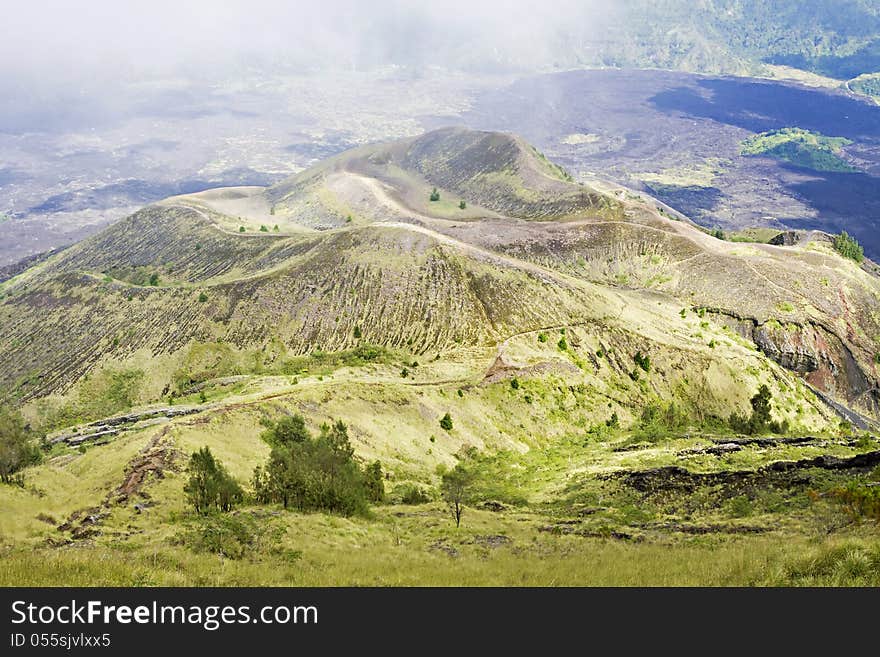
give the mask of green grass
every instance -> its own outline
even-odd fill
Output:
[[[880,99],[880,73],[867,74],[850,81],[849,86],[855,92],[878,99]]]
[[[852,144],[851,140],[839,137],[830,137],[798,128],[784,128],[784,129],[757,134],[744,140],[741,144],[741,154],[747,156],[758,156],[771,157],[799,167],[816,171],[853,173],[859,171],[842,157],[842,147]]]

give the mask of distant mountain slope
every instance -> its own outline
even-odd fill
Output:
[[[647,199],[620,188],[602,192],[573,182],[519,138],[495,133],[443,129],[413,139],[365,147],[344,153],[274,187],[235,189],[177,197],[147,208],[7,281],[0,289],[0,390],[5,398],[36,400],[82,388],[90,378],[129,372],[139,383],[132,399],[148,401],[183,392],[191,383],[231,374],[295,372],[295,357],[376,346],[414,359],[455,360],[471,349],[491,348],[519,335],[579,326],[625,352],[654,351],[678,362],[685,378],[699,375],[687,367],[693,352],[720,368],[719,390],[732,388],[744,373],[726,364],[742,358],[745,344],[755,373],[776,362],[837,399],[873,417],[880,416],[876,352],[880,352],[880,280],[839,256],[819,234],[792,248],[719,241]],[[573,359],[577,369],[589,367],[583,352]],[[627,373],[624,354],[612,376]],[[561,354],[569,353],[566,341],[557,338]],[[671,372],[662,385],[674,385]]]

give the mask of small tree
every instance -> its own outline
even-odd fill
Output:
[[[208,297],[206,293],[203,291],[199,294],[198,300],[200,303],[204,303],[208,301]]]
[[[767,384],[762,384],[759,388],[758,392],[751,398],[750,403],[752,407],[752,414],[750,420],[750,425],[753,433],[759,433],[765,430],[770,425],[771,419],[771,402],[772,396]]]
[[[439,423],[442,428],[447,431],[451,431],[453,428],[453,422],[450,414],[448,412],[440,419]]]
[[[242,233],[246,232],[246,228],[244,226],[240,226],[239,228],[239,232]]]
[[[863,262],[864,256],[863,247],[859,244],[857,240],[849,235],[846,231],[842,231],[839,235],[835,236],[833,240],[833,247],[843,256],[859,263]]]
[[[189,478],[184,487],[184,491],[189,502],[198,514],[205,514],[215,508],[223,512],[227,512],[243,499],[243,492],[240,486],[219,461],[215,459],[208,446],[206,446],[191,455],[188,467]]]
[[[304,418],[299,414],[285,417],[271,425],[270,427],[262,436],[269,444],[287,447],[297,443],[302,443],[310,439],[310,434],[306,426]]]
[[[154,273],[150,275],[149,280],[149,285],[152,286],[158,286],[159,282],[159,278],[158,273]]]
[[[377,503],[383,502],[385,498],[385,491],[381,463],[377,460],[369,464],[366,468],[364,474],[364,481],[368,499],[372,502]]]
[[[459,209],[463,210],[466,209],[467,206],[465,201],[463,200],[461,200],[459,204]]]
[[[38,447],[34,443],[33,436],[20,414],[9,409],[0,407],[0,481],[7,483],[22,482],[14,476],[22,469],[30,465],[38,463],[41,459],[41,454]]]
[[[362,336],[362,332],[360,327],[359,326],[355,326],[354,328],[353,335],[355,339],[360,339]]]
[[[429,197],[431,202],[435,202],[440,200],[440,194],[436,187],[434,187]]]
[[[474,473],[460,463],[455,468],[442,474],[441,483],[441,493],[444,501],[448,506],[456,527],[460,527],[461,519],[465,505],[469,500],[471,489],[475,478]]]
[[[265,225],[261,225],[259,230],[262,232],[268,232],[269,228]]]

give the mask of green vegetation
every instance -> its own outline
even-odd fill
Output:
[[[242,233],[246,232],[246,228],[243,226],[239,226],[239,232]]]
[[[436,187],[434,187],[428,199],[432,202],[436,202],[440,200],[440,194]]]
[[[381,466],[375,462],[363,470],[355,458],[349,439],[347,426],[340,421],[322,425],[319,436],[312,439],[301,416],[292,416],[271,425],[263,435],[272,448],[268,463],[256,468],[252,480],[255,498],[262,503],[280,502],[286,510],[290,507],[302,511],[326,511],[346,516],[366,514],[369,501],[379,501],[385,496],[381,476]]]
[[[208,301],[208,297],[206,293],[203,291],[199,294],[198,300],[200,303],[204,303]]]
[[[563,337],[558,341],[557,346],[560,351],[567,351],[568,349],[568,344],[565,338],[566,337]]]
[[[267,226],[265,225],[261,225],[259,229],[260,232],[268,232],[269,230]]]
[[[216,459],[211,452],[210,448],[206,446],[191,455],[188,467],[189,478],[184,487],[184,492],[188,501],[192,506],[197,514],[206,514],[214,510],[225,512],[231,511],[234,506],[242,501],[244,496],[242,488],[228,472],[221,462]]]
[[[833,244],[836,251],[845,257],[853,260],[858,263],[862,262],[864,258],[864,252],[862,247],[855,238],[851,237],[846,231],[842,231],[840,234],[834,237]]]
[[[849,88],[856,92],[868,96],[880,99],[880,73],[867,74],[850,81]]]
[[[441,494],[444,501],[447,505],[457,528],[460,527],[465,504],[469,502],[473,483],[475,478],[474,473],[469,470],[466,465],[460,462],[453,469],[441,472]]]
[[[265,555],[276,555],[288,560],[295,560],[300,554],[293,551],[286,552],[277,547],[285,532],[284,528],[263,515],[252,512],[234,515],[228,514],[212,514],[198,517],[192,521],[187,521],[188,530],[180,533],[171,540],[172,544],[181,544],[197,554],[212,554],[235,560],[240,560],[248,558],[257,559]]]
[[[446,412],[439,422],[440,427],[447,431],[451,431],[453,428],[453,422],[450,413]]]
[[[5,407],[0,407],[0,482],[7,484],[14,483],[22,485],[23,481],[19,473],[23,469],[41,461],[41,454],[36,444],[35,437],[30,430],[19,413]]]
[[[633,358],[634,362],[645,372],[647,373],[650,371],[651,363],[650,357],[641,353],[641,351],[637,351]]]
[[[466,209],[467,206],[465,201],[463,200],[461,200],[459,204],[459,209],[463,210]]]
[[[739,433],[750,434],[759,434],[768,432],[778,434],[787,434],[790,428],[787,421],[777,422],[771,418],[772,403],[772,395],[768,387],[762,383],[757,393],[750,400],[752,411],[751,415],[747,418],[734,413],[727,419],[731,429]]]
[[[855,481],[851,481],[843,486],[837,487],[830,492],[833,499],[839,503],[848,517],[857,522],[866,519],[880,524],[880,486],[875,482],[867,483]]]
[[[799,167],[819,171],[852,173],[859,171],[841,157],[843,147],[852,143],[849,139],[830,137],[798,128],[785,128],[783,129],[758,134],[744,140],[741,145],[741,154],[747,156],[762,156],[775,158]]]
[[[159,277],[158,273],[152,273],[149,278],[149,285],[154,287],[159,285]]]

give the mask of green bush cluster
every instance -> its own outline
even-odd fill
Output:
[[[262,437],[273,447],[268,462],[256,468],[252,480],[255,498],[262,503],[279,502],[286,508],[292,507],[304,511],[323,510],[347,515],[366,514],[369,502],[381,502],[384,498],[384,486],[381,465],[376,461],[363,469],[354,456],[346,425],[339,420],[331,425],[323,425],[317,437],[312,437],[301,416],[295,415],[270,425]]]
[[[868,485],[855,481],[850,481],[846,485],[835,488],[830,492],[832,499],[839,503],[847,515],[856,522],[865,519],[880,523],[880,486]]]
[[[184,491],[187,500],[198,514],[206,514],[214,510],[224,512],[230,511],[235,505],[243,500],[244,494],[240,485],[228,472],[221,462],[214,457],[207,445],[191,455],[188,467],[189,478],[184,487]]]
[[[862,262],[864,258],[864,253],[863,248],[856,239],[850,236],[846,231],[842,231],[840,234],[835,236],[833,241],[833,245],[836,251],[845,257],[853,260],[858,263]]]
[[[42,455],[36,443],[35,437],[19,413],[7,408],[0,407],[0,482],[10,484],[24,484],[19,472],[24,468],[38,463],[42,460]]]
[[[771,416],[772,404],[771,405],[772,396],[768,387],[762,383],[757,393],[751,398],[752,414],[748,417],[733,412],[728,419],[728,426],[735,432],[751,435],[764,433],[785,434],[791,429],[787,420],[779,421],[773,420]]]

